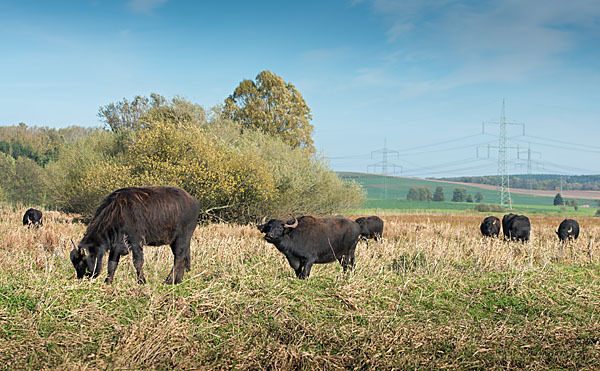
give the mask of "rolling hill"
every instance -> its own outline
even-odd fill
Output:
[[[343,179],[355,181],[363,186],[367,193],[367,199],[364,208],[403,209],[409,208],[428,209],[446,209],[465,210],[474,208],[474,203],[464,203],[450,202],[455,188],[465,188],[468,194],[475,195],[478,191],[484,196],[483,203],[490,203],[495,204],[499,203],[499,192],[496,187],[487,185],[423,179],[350,172],[339,172],[338,176]],[[559,210],[560,208],[553,206],[555,191],[534,191],[518,189],[511,189],[511,195],[514,205],[519,205],[519,208],[529,208],[539,210]],[[429,202],[407,201],[406,196],[411,187],[428,187],[433,194],[436,187],[442,187],[446,202]],[[600,199],[600,192],[588,191],[567,191],[562,194],[567,199],[577,199],[580,206],[588,205],[593,208],[597,205],[596,200]]]

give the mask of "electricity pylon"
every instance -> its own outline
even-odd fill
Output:
[[[498,122],[486,122],[482,123],[482,129],[485,134],[485,124],[494,124],[499,125],[500,129],[498,151],[498,172],[500,176],[500,205],[503,207],[509,206],[512,210],[512,202],[510,194],[510,180],[507,167],[507,149],[518,147],[511,147],[507,145],[507,136],[506,138],[507,125],[521,125],[523,130],[523,135],[525,135],[525,124],[521,123],[506,121],[505,110],[505,103],[503,99],[502,107],[501,120]]]
[[[372,164],[367,166],[367,172],[369,172],[369,168],[373,168],[375,172],[379,168],[381,168],[381,174],[384,175],[383,180],[383,190],[384,192],[383,199],[387,199],[387,175],[389,175],[388,170],[389,166],[394,168],[393,174],[397,173],[396,172],[396,168],[400,168],[400,171],[402,171],[402,166],[392,163],[388,162],[388,155],[394,155],[399,159],[399,152],[394,150],[387,149],[387,141],[384,137],[384,148],[371,152],[371,159],[375,153],[377,155],[382,154],[382,161]]]

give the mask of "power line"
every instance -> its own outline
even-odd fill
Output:
[[[554,139],[537,136],[529,135],[525,135],[526,137],[553,142],[562,143],[560,144],[565,144],[577,147],[586,147],[600,151],[600,147],[596,146],[587,145],[578,143],[574,143],[561,140]]]
[[[598,150],[594,150],[581,148],[571,147],[559,146],[561,145],[543,143],[532,141],[527,141],[529,143],[531,143],[542,146],[553,148],[563,149],[571,151],[575,151],[591,153],[600,153],[600,149]],[[526,141],[522,140],[516,140],[522,142],[526,142]]]
[[[423,148],[426,148],[459,141],[475,137],[479,137],[485,134],[481,133],[460,137],[438,142],[398,150],[394,152],[403,156],[411,156],[423,154],[434,153],[457,150],[484,144],[491,143],[490,141],[483,142],[461,146],[454,147],[448,148],[436,149],[428,151],[423,151],[408,153],[404,153]],[[370,154],[365,154],[342,156],[325,156],[329,160],[364,159],[372,158],[372,153],[378,151],[374,151]],[[378,150],[382,151],[383,149]]]
[[[443,141],[433,143],[429,144],[412,147],[401,149],[400,152],[411,151],[417,149],[425,148],[450,143],[467,139],[474,137],[480,136],[485,133],[477,133],[479,134],[467,135],[469,136],[460,137]]]
[[[454,161],[428,166],[421,167],[412,169],[408,169],[407,168],[406,173],[416,173],[421,172],[424,170],[434,170],[441,169],[449,167],[456,165],[459,165],[481,161],[481,159],[478,159],[468,158],[466,159],[456,160]]]

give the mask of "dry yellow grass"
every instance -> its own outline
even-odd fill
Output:
[[[379,369],[450,368],[507,369],[600,368],[600,280],[600,219],[579,219],[582,232],[578,241],[563,247],[554,233],[562,218],[532,217],[532,242],[524,244],[481,238],[478,230],[482,216],[414,215],[385,216],[384,240],[359,244],[356,271],[345,275],[338,264],[316,265],[309,280],[297,280],[284,258],[253,226],[211,225],[197,228],[192,241],[192,270],[185,275],[183,284],[173,287],[160,284],[172,266],[172,256],[169,247],[145,248],[147,286],[138,286],[129,255],[122,258],[112,286],[104,285],[105,270],[99,280],[77,280],[68,258],[72,238],[78,243],[86,227],[59,213],[45,212],[44,226],[38,230],[21,227],[22,210],[0,206],[0,365],[7,369],[226,369],[316,369],[375,368]]]

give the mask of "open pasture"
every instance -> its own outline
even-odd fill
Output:
[[[9,369],[238,369],[337,369],[352,368],[403,369],[426,368],[523,369],[600,368],[600,218],[578,218],[582,230],[578,241],[563,247],[554,233],[562,218],[532,217],[532,242],[523,244],[480,238],[479,225],[484,216],[422,215],[384,216],[384,240],[358,244],[355,271],[344,275],[339,264],[315,265],[309,280],[298,280],[284,258],[253,226],[211,225],[197,228],[192,240],[192,267],[180,285],[169,286],[161,284],[174,263],[169,246],[144,248],[147,285],[138,286],[130,255],[122,258],[112,286],[104,284],[105,269],[97,280],[77,280],[69,258],[72,237],[77,244],[86,228],[66,215],[44,211],[44,227],[30,230],[21,226],[22,210],[0,206],[0,366]]]

